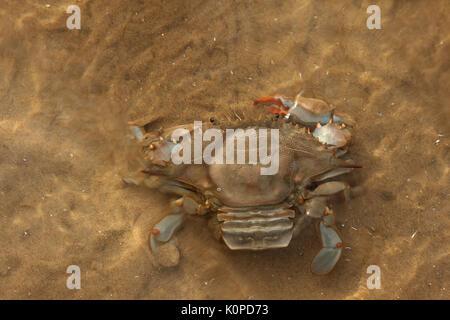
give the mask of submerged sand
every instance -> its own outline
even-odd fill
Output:
[[[449,127],[449,7],[447,1],[380,1],[382,30],[368,30],[366,25],[368,1],[155,1],[121,0],[43,1],[1,1],[0,6],[0,243],[0,298],[31,299],[110,299],[384,299],[450,299]],[[350,202],[335,204],[339,229],[345,240],[343,257],[334,271],[326,277],[312,277],[308,265],[321,246],[313,225],[285,249],[260,252],[233,252],[212,237],[205,218],[191,218],[177,236],[182,256],[179,267],[161,270],[154,262],[145,241],[146,230],[166,212],[170,198],[150,190],[123,185],[120,177],[127,169],[127,121],[146,116],[156,120],[155,125],[172,125],[206,119],[227,110],[251,104],[254,99],[278,93],[294,97],[300,87],[298,73],[302,72],[307,96],[324,99],[357,119],[350,156],[368,168],[354,172],[347,180],[366,191]],[[66,289],[66,267],[78,264],[82,274],[82,290]],[[67,7],[76,3],[81,9],[81,30],[66,29]],[[381,267],[381,290],[368,290],[366,285],[368,265]]]

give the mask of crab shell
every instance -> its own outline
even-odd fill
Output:
[[[352,169],[341,167],[344,162],[336,158],[333,152],[319,142],[305,129],[291,123],[270,120],[246,123],[244,129],[255,129],[266,128],[279,129],[280,140],[279,153],[279,171],[273,175],[261,175],[261,164],[185,164],[175,165],[170,162],[171,151],[180,143],[172,138],[172,133],[177,129],[183,128],[193,133],[193,125],[179,126],[167,129],[152,134],[142,133],[141,143],[145,161],[145,173],[153,177],[159,177],[158,184],[151,186],[158,188],[162,191],[195,198],[200,204],[196,213],[214,212],[215,216],[213,225],[219,230],[215,230],[230,249],[247,249],[256,250],[285,247],[290,243],[296,224],[301,216],[307,214],[314,216],[303,204],[304,200],[328,194],[313,194],[309,190],[313,182],[331,178],[336,175],[348,172]],[[217,126],[203,122],[203,129],[214,128],[224,131],[228,127],[238,124],[224,124]],[[209,143],[203,142],[203,149]]]

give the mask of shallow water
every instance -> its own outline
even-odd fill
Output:
[[[366,25],[368,1],[168,1],[76,1],[81,9],[81,30],[66,29],[67,7],[75,1],[1,1],[0,8],[0,217],[2,249],[0,255],[0,298],[51,298],[222,299],[448,299],[450,273],[449,242],[449,82],[449,7],[446,1],[380,1],[382,30],[368,30]],[[157,125],[188,123],[251,104],[254,99],[278,93],[293,97],[300,88],[298,73],[302,72],[306,96],[324,99],[357,119],[350,156],[367,167],[352,174],[347,181],[366,190],[351,202],[335,204],[339,229],[344,239],[344,255],[334,271],[326,277],[312,277],[308,265],[321,246],[313,226],[284,249],[260,252],[234,252],[226,249],[207,229],[207,221],[199,217],[189,220],[177,236],[183,257],[179,266],[173,269],[158,269],[145,243],[146,230],[165,213],[170,198],[147,189],[125,186],[119,177],[127,170],[127,121],[142,117],[156,120]],[[75,263],[82,270],[82,290],[66,289],[66,267]],[[368,290],[366,285],[368,265],[381,267],[381,290]]]

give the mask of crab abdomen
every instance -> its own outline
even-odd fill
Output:
[[[294,223],[295,211],[288,208],[279,208],[268,208],[248,209],[248,211],[231,211],[220,213],[217,216],[221,229],[222,237],[226,245],[233,250],[262,250],[266,249],[287,247],[292,239]]]

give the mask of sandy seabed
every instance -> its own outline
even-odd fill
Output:
[[[131,0],[11,1],[0,1],[0,242],[0,299],[33,299],[231,299],[450,299],[449,166],[450,7],[448,1],[380,1],[382,30],[369,30],[366,25],[368,1],[155,1]],[[183,256],[179,266],[171,269],[158,268],[145,242],[145,231],[166,212],[169,197],[144,188],[125,186],[120,177],[127,169],[127,121],[147,116],[164,126],[203,120],[227,110],[251,104],[254,99],[278,93],[294,97],[299,88],[298,72],[302,72],[307,96],[324,99],[357,119],[351,150],[352,157],[367,168],[353,173],[348,181],[364,188],[365,192],[350,202],[335,205],[339,229],[346,243],[343,257],[333,272],[324,278],[311,275],[308,265],[321,246],[314,228],[307,229],[285,249],[257,252],[233,252],[214,239],[202,217],[190,219],[176,236]],[[82,268],[82,290],[66,289],[66,267],[75,264]],[[68,30],[66,7],[76,3],[81,9],[81,30]],[[368,265],[381,267],[381,290],[368,290],[366,285]]]

